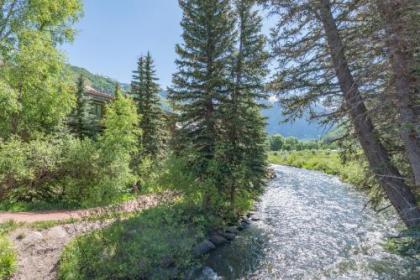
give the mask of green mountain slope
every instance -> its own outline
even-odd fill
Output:
[[[114,93],[117,81],[111,78],[103,76],[104,75],[94,74],[83,68],[75,66],[68,65],[68,69],[72,76],[72,79],[77,81],[78,76],[83,75],[87,82],[89,86],[91,86],[97,90],[105,93],[112,94]],[[121,88],[125,91],[129,91],[130,85],[122,83],[120,83]]]

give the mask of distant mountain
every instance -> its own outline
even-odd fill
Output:
[[[281,134],[284,136],[292,136],[301,139],[318,139],[324,136],[328,131],[326,128],[314,122],[308,121],[306,117],[302,118],[290,123],[283,123],[284,119],[281,109],[278,103],[273,103],[270,108],[263,110],[263,115],[267,117],[267,131],[269,135],[277,134]],[[111,78],[96,74],[93,74],[84,68],[68,65],[71,74],[75,82],[81,74],[88,80],[88,84],[99,91],[101,91],[113,95],[117,81]],[[162,102],[162,107],[166,110],[170,110],[167,98],[167,93],[162,90],[160,94]],[[130,90],[130,85],[128,84],[120,83],[121,88],[126,92]]]
[[[68,68],[71,74],[74,81],[77,81],[78,77],[82,74],[87,81],[88,81],[88,85],[94,88],[99,91],[113,95],[117,81],[111,78],[98,74],[94,74],[83,68],[75,66],[69,65],[68,64]],[[123,83],[119,83],[123,91],[129,91],[131,85]]]
[[[262,114],[268,118],[267,123],[267,131],[269,135],[277,134],[281,134],[286,137],[291,136],[295,137],[299,139],[318,139],[324,136],[328,131],[328,129],[316,122],[308,120],[308,115],[293,122],[284,123],[285,118],[282,112],[281,107],[278,102],[270,104],[270,108],[263,110]]]

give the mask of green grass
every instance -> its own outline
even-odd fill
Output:
[[[0,224],[0,280],[7,280],[11,278],[14,273],[16,269],[16,255],[12,245],[7,236],[8,233],[16,228],[18,224],[11,222]]]
[[[73,280],[78,279],[169,279],[181,277],[184,272],[194,265],[191,251],[194,245],[204,237],[207,222],[203,215],[178,203],[171,205],[164,205],[144,211],[133,217],[113,223],[111,226],[77,238],[67,246],[62,255],[59,268],[59,279]]]
[[[0,203],[0,211],[15,212],[32,212],[41,211],[64,210],[69,210],[86,209],[86,207],[81,207],[78,205],[71,204],[63,202],[36,201],[32,202],[25,202],[17,201],[19,202],[11,201],[4,201]],[[136,198],[136,194],[125,193],[114,199],[110,205],[116,205]],[[108,206],[106,205],[94,205],[88,208],[99,206]]]
[[[268,162],[275,164],[286,165],[305,169],[321,171],[327,174],[339,176],[344,181],[359,186],[364,186],[366,183],[366,175],[364,165],[358,162],[350,162],[342,165],[338,151],[322,150],[306,150],[304,151],[292,151],[288,152],[284,151],[276,152],[268,152]]]

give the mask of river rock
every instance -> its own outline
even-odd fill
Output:
[[[241,224],[245,224],[249,225],[250,223],[249,219],[248,218],[244,218],[241,220]]]
[[[209,252],[215,249],[216,247],[211,241],[207,240],[205,240],[198,244],[193,248],[193,252],[194,256],[198,257],[208,253]]]
[[[255,213],[253,212],[249,212],[248,214],[247,212],[247,216],[246,214],[247,218],[253,217],[251,216],[254,216]]]
[[[225,232],[234,234],[234,235],[238,234],[238,231],[236,227],[235,226],[231,226],[227,228],[226,228]]]
[[[202,279],[220,279],[215,271],[211,268],[207,266],[202,269]]]
[[[224,244],[228,242],[228,240],[224,237],[221,235],[217,233],[214,233],[210,235],[209,239],[215,246],[219,246]]]
[[[222,234],[224,238],[230,241],[234,240],[236,236],[235,234],[229,232],[225,232]]]
[[[250,222],[248,221],[241,221],[238,227],[237,226],[238,231],[242,231],[249,227]]]
[[[268,179],[273,179],[277,178],[277,175],[274,169],[270,168],[267,170],[266,177]]]

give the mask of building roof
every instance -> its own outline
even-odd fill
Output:
[[[86,89],[86,93],[94,97],[101,99],[110,100],[114,99],[114,96],[103,92],[101,92],[97,90],[90,86],[86,86],[85,91]]]

